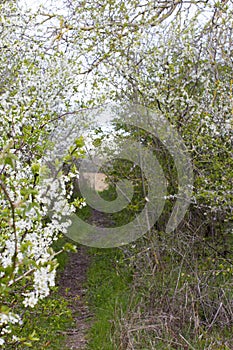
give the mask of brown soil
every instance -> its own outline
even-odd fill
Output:
[[[68,307],[71,309],[73,318],[75,323],[75,328],[71,329],[66,332],[66,348],[72,350],[85,350],[87,343],[86,335],[90,325],[91,315],[85,298],[86,294],[86,289],[84,288],[84,284],[86,280],[87,269],[88,269],[90,262],[90,258],[87,253],[87,248],[82,246],[78,248],[77,253],[71,253],[69,257],[69,261],[66,267],[59,280],[59,287],[60,293],[68,303]]]

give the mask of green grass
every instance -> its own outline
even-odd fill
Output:
[[[120,310],[123,312],[126,310],[130,296],[130,290],[131,274],[129,269],[122,263],[123,255],[122,251],[119,249],[91,249],[90,252],[92,256],[92,263],[89,269],[88,274],[87,286],[88,288],[88,298],[91,310],[94,312],[94,321],[88,335],[89,341],[88,346],[88,350],[112,350],[116,349],[113,339],[115,331],[113,321],[115,317],[116,310]]]
[[[86,285],[88,291],[87,296],[87,301],[91,310],[94,315],[92,325],[88,333],[88,350],[111,350],[118,349],[113,339],[115,332],[115,327],[114,322],[116,311],[117,310],[125,311],[129,302],[130,294],[131,272],[124,262],[124,254],[121,249],[117,248],[109,249],[102,249],[90,248],[89,253],[91,256],[91,265],[88,270]],[[115,199],[115,191],[111,186],[110,189],[99,193],[103,199],[111,201]],[[81,213],[84,220],[88,218],[88,213],[90,216],[90,211],[88,207],[86,207],[86,212]]]

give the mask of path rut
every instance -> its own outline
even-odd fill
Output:
[[[67,337],[66,340],[66,348],[70,350],[85,350],[87,343],[87,332],[90,327],[90,322],[92,315],[89,310],[88,305],[86,301],[86,293],[87,291],[84,286],[87,276],[87,271],[90,264],[90,258],[87,252],[87,247],[79,246],[77,253],[71,253],[69,257],[69,261],[63,273],[60,278],[59,283],[59,289],[60,293],[68,303],[68,307],[71,309],[73,318],[75,324],[74,328],[70,329],[66,332]]]

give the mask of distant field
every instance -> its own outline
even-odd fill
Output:
[[[99,173],[95,174],[90,172],[91,173],[83,173],[84,178],[89,182],[90,186],[96,190],[97,191],[101,191],[105,190],[109,188],[109,186],[105,181],[107,177],[104,173]]]

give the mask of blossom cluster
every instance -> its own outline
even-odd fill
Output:
[[[2,346],[5,342],[3,336],[11,333],[10,325],[18,324],[22,324],[22,321],[19,315],[9,312],[8,314],[4,313],[0,313],[0,324],[1,330],[0,335],[1,333],[0,342],[0,346]]]

